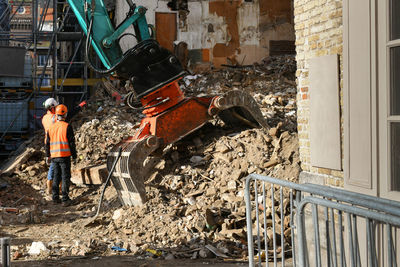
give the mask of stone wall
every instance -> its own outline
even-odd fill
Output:
[[[340,61],[340,96],[341,114],[343,114],[343,67],[343,41],[342,32],[343,28],[342,23],[342,0],[294,0],[294,18],[296,39],[297,65],[297,73],[296,71],[298,92],[297,96],[298,114],[298,124],[300,155],[303,171],[315,174],[320,174],[325,184],[336,186],[343,186],[343,172],[328,169],[313,167],[310,163],[310,136],[309,119],[310,115],[309,86],[309,62],[311,58],[328,55],[338,54]],[[342,154],[342,163],[343,161],[343,116],[341,116],[341,132]]]

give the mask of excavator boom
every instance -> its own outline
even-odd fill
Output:
[[[127,104],[132,107],[134,100],[140,100],[142,112],[145,116],[136,132],[112,148],[107,157],[107,166],[110,171],[121,149],[122,154],[117,163],[111,178],[121,201],[125,205],[142,205],[146,200],[145,182],[150,171],[144,162],[153,152],[175,142],[194,131],[216,116],[227,122],[240,121],[254,127],[258,126],[269,128],[255,100],[246,92],[235,90],[219,96],[197,97],[185,97],[178,83],[185,73],[178,59],[168,50],[160,46],[158,42],[153,39],[154,31],[152,26],[147,24],[145,15],[146,7],[137,6],[128,0],[129,10],[124,21],[114,29],[108,15],[102,0],[68,0],[80,24],[87,36],[86,43],[86,59],[88,66],[101,73],[114,75],[131,83],[133,89],[126,97]],[[133,25],[137,43],[123,54],[118,42],[127,28]],[[106,69],[94,67],[89,57],[89,50],[92,46]]]

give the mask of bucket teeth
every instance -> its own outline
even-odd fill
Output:
[[[149,174],[150,170],[144,166],[146,158],[159,147],[160,139],[154,136],[149,136],[149,137],[136,141],[129,139],[122,141],[113,148],[108,155],[107,160],[107,167],[110,172],[113,161],[117,158],[119,147],[122,147],[122,152],[121,157],[117,163],[117,164],[111,178],[114,186],[117,190],[120,201],[125,205],[132,206],[136,206],[144,204],[146,200],[145,181]]]
[[[254,127],[258,125],[264,128],[269,129],[270,127],[264,117],[257,103],[251,95],[246,92],[238,90],[232,90],[218,98],[216,98],[215,105],[220,111],[218,115],[223,121],[233,125],[239,121],[246,123],[250,126]]]

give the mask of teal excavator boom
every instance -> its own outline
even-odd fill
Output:
[[[87,36],[89,30],[91,30],[90,34],[91,44],[104,66],[108,69],[110,69],[119,63],[122,57],[122,51],[119,45],[116,41],[125,31],[131,25],[138,29],[139,36],[138,37],[139,40],[146,40],[151,38],[145,15],[147,9],[141,6],[137,7],[130,1],[130,9],[125,20],[115,29],[114,28],[111,22],[106,8],[103,1],[99,0],[88,1],[76,0],[68,0],[69,3],[81,27]],[[92,20],[92,28],[89,29],[89,25]]]

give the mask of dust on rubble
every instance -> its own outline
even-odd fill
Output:
[[[245,258],[247,253],[244,190],[244,178],[251,173],[267,175],[296,182],[300,171],[296,117],[296,88],[294,72],[296,68],[293,56],[270,57],[260,64],[244,68],[229,68],[186,76],[180,83],[186,95],[215,95],[234,89],[246,90],[252,94],[272,129],[249,129],[226,126],[218,119],[209,122],[205,126],[164,150],[162,155],[155,156],[148,162],[153,165],[154,171],[146,182],[148,200],[143,207],[121,207],[113,187],[107,187],[102,215],[93,223],[87,223],[95,213],[100,195],[100,186],[72,186],[70,196],[78,201],[77,206],[67,207],[55,206],[45,198],[45,185],[48,167],[44,163],[43,133],[39,132],[13,160],[19,164],[10,164],[2,170],[0,193],[0,206],[17,207],[19,213],[0,211],[0,236],[13,236],[12,251],[15,259],[55,259],[67,256],[95,257],[120,254],[171,259],[186,258],[192,259],[217,257]],[[78,153],[78,163],[72,168],[104,163],[108,152],[116,143],[133,134],[143,115],[110,97],[110,91],[99,85],[85,110],[76,116],[73,121]],[[285,207],[285,221],[276,220],[278,230],[284,223],[285,244],[290,236],[287,201]],[[28,254],[32,241],[42,242],[45,248],[38,254]],[[266,213],[268,221],[273,217],[270,208]],[[268,227],[268,236],[272,230]]]

